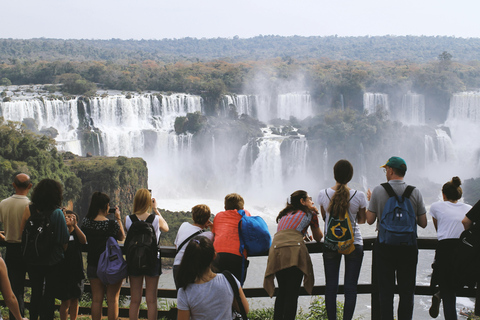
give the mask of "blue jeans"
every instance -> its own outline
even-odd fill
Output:
[[[323,257],[326,282],[325,301],[328,318],[330,320],[336,320],[336,297],[338,289],[340,264],[342,256],[344,256],[345,260],[344,290],[345,294],[344,313],[343,319],[352,319],[355,308],[357,296],[357,285],[359,276],[364,254],[363,249],[363,245],[355,245],[355,250],[351,253],[347,255],[344,255],[332,250],[324,249]]]
[[[395,282],[397,282],[399,296],[398,315],[397,320],[411,320],[413,316],[414,299],[414,295],[416,283],[416,270],[418,259],[418,248],[415,246],[395,246],[380,244],[376,241],[373,254],[374,258],[374,268],[378,278],[378,286],[381,320],[394,320],[394,300]]]

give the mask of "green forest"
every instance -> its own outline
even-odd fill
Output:
[[[215,60],[219,59],[231,62],[265,60],[279,57],[301,60],[315,59],[377,61],[386,61],[405,60],[413,62],[426,62],[434,60],[440,52],[448,51],[460,61],[480,60],[480,38],[461,38],[442,36],[378,36],[344,37],[332,36],[318,37],[260,35],[252,38],[203,38],[199,39],[189,37],[178,39],[146,40],[122,40],[118,39],[102,40],[48,39],[44,38],[34,39],[0,39],[0,61],[7,62],[13,60],[38,60],[53,61],[57,60],[84,61],[92,60],[101,61],[138,61],[151,60],[172,63],[184,60],[193,62]]]

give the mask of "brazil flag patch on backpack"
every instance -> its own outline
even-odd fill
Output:
[[[349,254],[354,251],[354,232],[348,210],[347,211],[343,219],[339,217],[334,217],[331,213],[328,220],[324,242],[325,247],[332,250],[336,250],[342,254]],[[355,192],[349,200],[349,201],[356,195],[357,191]],[[325,192],[330,200],[327,193],[327,190]]]

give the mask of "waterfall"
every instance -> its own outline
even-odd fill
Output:
[[[389,110],[388,95],[383,93],[372,93],[366,92],[363,96],[363,102],[364,110],[369,114],[375,113],[377,111],[382,109],[382,107],[385,111],[389,112]]]
[[[281,140],[273,139],[261,139],[258,144],[259,152],[257,157],[251,167],[251,192],[260,192],[266,196],[270,196],[275,197],[275,190],[282,189],[283,184],[282,175],[282,163],[280,147],[281,143]]]
[[[251,96],[247,95],[225,95],[222,101],[223,105],[223,112],[227,116],[230,105],[235,105],[238,115],[246,114],[250,116],[255,117],[254,102],[255,99]]]
[[[361,184],[366,192],[368,189],[367,170],[365,157],[365,153],[363,143],[360,143],[359,147],[360,167]]]
[[[403,95],[401,108],[399,116],[399,120],[405,124],[410,125],[423,125],[425,122],[425,99],[424,95],[408,92],[407,94]]]
[[[440,129],[436,129],[437,149],[437,153],[438,161],[441,162],[451,162],[455,160],[457,158],[455,154],[454,147],[454,146],[450,137],[444,130]]]
[[[248,99],[248,103],[244,103],[243,109],[247,108],[250,115],[255,116],[255,111],[258,120],[268,123],[271,120],[277,118],[289,120],[292,116],[300,120],[301,120],[314,115],[313,104],[310,94],[307,92],[293,92],[291,93],[283,93],[273,97],[269,95],[255,95]],[[242,97],[246,102],[247,98]],[[237,111],[239,111],[237,106]]]
[[[57,129],[58,133],[56,140],[58,144],[58,149],[66,151],[70,151],[74,153],[81,153],[81,146],[77,136],[77,129],[79,125],[78,111],[77,106],[77,98],[69,100],[60,100],[56,99],[52,100],[46,99],[17,100],[0,103],[0,113],[6,120],[22,122],[26,118],[31,118],[36,121],[39,130],[51,127]]]
[[[425,166],[426,166],[433,163],[438,163],[438,156],[436,150],[435,143],[433,137],[429,135],[425,135]]]
[[[456,164],[461,170],[458,175],[462,174],[466,177],[478,177],[480,174],[480,161],[479,157],[480,149],[480,140],[475,137],[480,136],[480,92],[477,91],[473,92],[464,92],[453,94],[450,100],[450,106],[447,119],[444,125],[449,128],[450,132],[453,153],[457,158]]]
[[[326,178],[329,176],[330,168],[329,170],[328,159],[328,150],[326,146],[323,152],[323,171],[324,179],[325,181],[329,180]]]
[[[39,129],[53,127],[57,129],[59,134],[56,139],[60,150],[69,151],[78,154],[82,154],[82,145],[76,134],[86,122],[99,131],[97,138],[99,150],[97,154],[112,156],[122,155],[129,156],[141,156],[145,153],[149,153],[145,135],[152,131],[158,140],[161,132],[173,132],[176,117],[185,115],[190,112],[201,112],[203,103],[202,97],[179,93],[168,95],[144,95],[128,98],[123,95],[116,95],[104,97],[96,97],[80,101],[76,98],[69,100],[52,100],[42,99],[20,100],[0,103],[0,112],[6,120],[21,121],[26,118],[33,118],[38,125]],[[79,104],[83,106],[85,113],[85,118],[81,118],[78,108]]]
[[[300,120],[302,120],[308,117],[313,115],[313,111],[311,97],[308,93],[302,92],[304,93],[291,93],[281,94],[278,96],[277,111],[277,118],[289,120],[292,116]]]
[[[477,123],[480,122],[480,92],[460,92],[452,95],[450,103],[450,107],[447,121],[460,120]]]

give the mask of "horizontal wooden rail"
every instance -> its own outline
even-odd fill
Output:
[[[436,238],[419,238],[417,242],[420,250],[435,250],[438,242]],[[249,298],[254,298],[267,297],[267,294],[263,287],[258,287],[254,288],[243,288],[245,295]],[[170,298],[175,299],[177,296],[177,291],[174,289],[169,289],[159,288],[157,292],[157,297],[162,298]],[[310,254],[315,254],[323,252],[323,243],[310,242],[305,244]],[[169,246],[160,246],[162,258],[174,258],[176,254],[175,247]],[[430,286],[422,285],[417,285],[415,291],[415,295],[424,295],[428,296],[432,295]],[[372,294],[374,289],[372,284],[359,284],[357,289],[359,294]],[[363,239],[364,245],[364,251],[372,251],[376,238],[374,237],[368,237]],[[465,288],[456,293],[460,297],[476,297],[476,290]],[[175,319],[176,313],[176,309],[166,311],[159,311],[159,318]],[[325,295],[325,285],[319,286],[314,286],[312,294],[317,295]],[[130,296],[130,287],[122,286],[120,293],[121,295]],[[128,308],[120,308],[119,317],[128,317]],[[79,314],[90,314],[90,308],[86,307],[80,307]],[[140,310],[140,317],[147,318],[147,310]],[[90,284],[86,283],[84,287],[84,292],[91,292]],[[300,291],[300,295],[309,295],[302,286]],[[344,293],[344,286],[340,285],[338,291],[340,294]],[[82,247],[83,251],[87,252],[87,244]],[[108,314],[105,307],[103,310],[104,315]],[[268,256],[266,253],[254,256]],[[25,286],[29,286],[29,280]],[[0,305],[4,305],[3,299]],[[142,292],[144,296],[145,291]],[[28,309],[27,301],[26,305]]]

